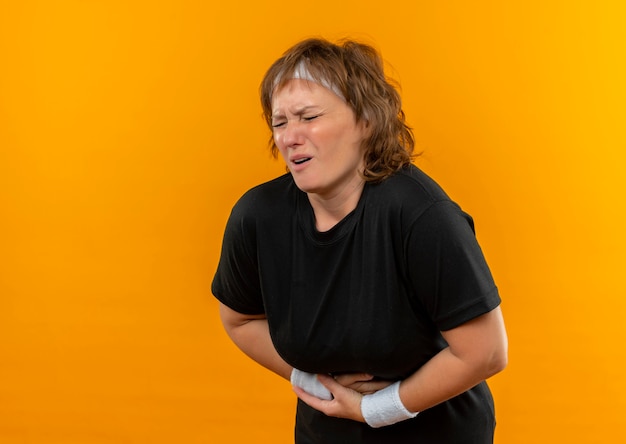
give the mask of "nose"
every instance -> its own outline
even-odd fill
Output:
[[[291,122],[286,123],[284,127],[280,129],[278,136],[279,140],[279,144],[283,145],[286,148],[297,146],[302,143],[302,132],[300,126],[298,122],[291,121]]]

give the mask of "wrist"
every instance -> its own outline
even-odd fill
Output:
[[[291,384],[300,388],[310,394],[324,400],[333,400],[333,395],[319,380],[316,374],[306,372],[293,368],[290,378]]]
[[[411,412],[405,407],[400,398],[399,393],[400,381],[397,382],[381,390],[369,395],[364,396],[361,401],[361,412],[365,422],[373,428],[377,428],[394,424],[398,422],[413,418],[417,416],[418,412]]]

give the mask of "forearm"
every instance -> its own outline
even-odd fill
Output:
[[[415,373],[403,381],[400,386],[400,398],[407,409],[413,412],[420,412],[447,400],[468,390],[499,371],[500,369],[489,370],[483,366],[464,361],[452,353],[450,348],[446,348],[435,356]]]
[[[400,387],[400,398],[408,410],[415,412],[425,410],[464,392],[504,369],[507,363],[507,340],[500,309],[496,309],[452,331],[442,333],[450,346],[442,350],[415,373],[403,381]]]
[[[245,317],[237,314],[227,307],[220,305],[220,313],[225,330],[233,342],[249,357],[261,365],[288,380],[290,377],[292,367],[283,360],[277,352],[271,340],[267,319],[256,316]]]

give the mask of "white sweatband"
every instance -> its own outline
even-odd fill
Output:
[[[306,372],[293,368],[290,379],[292,385],[299,387],[306,392],[323,400],[332,400],[333,398],[331,393],[318,379],[316,374]]]
[[[304,61],[302,59],[295,68],[291,79],[301,79],[320,84],[320,85],[333,92],[345,102],[346,100],[344,96],[336,85],[331,84],[330,82],[325,79],[316,80],[311,74],[307,68]],[[282,81],[283,73],[280,73],[276,78],[274,82],[273,89]]]
[[[367,424],[373,428],[377,428],[394,424],[401,421],[416,417],[419,412],[413,413],[407,410],[400,398],[399,394],[400,380],[381,390],[369,395],[363,397],[361,403],[361,412]]]

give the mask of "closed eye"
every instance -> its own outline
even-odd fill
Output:
[[[282,122],[280,121],[278,122],[273,122],[272,124],[272,128],[278,128],[284,125],[285,125],[286,122]]]
[[[319,117],[319,115],[313,115],[315,116],[303,117],[304,122],[305,121],[311,121]]]

